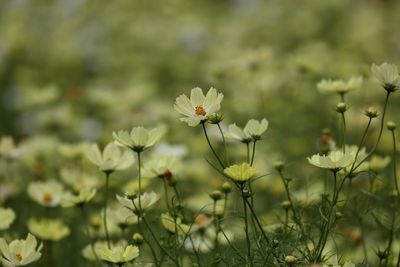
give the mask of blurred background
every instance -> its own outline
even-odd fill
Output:
[[[371,105],[381,110],[385,92],[371,75],[370,65],[386,62],[400,65],[400,0],[205,0],[198,1],[178,0],[161,1],[119,0],[108,1],[89,0],[1,0],[0,5],[0,136],[9,135],[28,149],[24,153],[29,156],[27,167],[20,176],[20,192],[25,192],[27,181],[62,176],[66,160],[59,156],[73,154],[73,147],[57,154],[63,144],[78,144],[82,141],[104,143],[112,141],[112,131],[140,125],[147,127],[164,127],[167,131],[162,142],[189,147],[191,153],[185,163],[183,190],[187,202],[194,212],[201,208],[195,205],[210,200],[207,194],[223,181],[204,161],[204,155],[209,152],[200,129],[190,127],[178,120],[180,116],[173,108],[175,98],[181,94],[189,94],[192,88],[199,86],[205,91],[214,86],[225,95],[221,109],[224,118],[223,127],[235,122],[242,128],[250,118],[258,119],[267,118],[270,124],[263,141],[258,143],[256,162],[261,174],[269,173],[275,160],[284,160],[295,178],[294,187],[298,189],[296,197],[303,198],[306,194],[303,189],[311,176],[317,187],[316,192],[321,193],[321,173],[307,163],[306,157],[319,152],[319,141],[323,128],[331,128],[333,138],[340,144],[340,119],[335,111],[339,97],[335,95],[321,95],[315,85],[323,78],[348,79],[352,76],[363,76],[363,85],[346,96],[348,129],[347,144],[358,143],[367,119],[362,113]],[[278,177],[269,177],[258,182],[255,191],[267,200],[256,204],[265,212],[265,222],[278,222],[277,214],[283,215],[279,203],[286,198]],[[14,227],[20,232],[26,231],[26,218],[37,213],[21,203],[29,201],[24,194],[18,194],[19,200],[8,202],[19,214],[18,222]],[[398,96],[394,95],[390,101],[388,119],[398,122],[400,118]],[[390,135],[384,131],[383,140],[378,152],[385,155],[391,152]],[[360,250],[359,240],[353,244],[344,239],[343,244],[349,245],[349,255],[355,257],[355,261],[363,257],[353,255],[354,249]],[[245,148],[237,144],[231,155],[239,160],[245,156]],[[217,129],[210,125],[210,135],[222,151]],[[372,132],[367,139],[367,145],[373,142],[379,119],[372,126]],[[134,169],[124,175],[127,181],[133,177]],[[77,259],[71,259],[63,265],[72,266]],[[74,243],[70,239],[68,250],[73,251]],[[89,166],[94,174],[100,177],[95,167]],[[63,248],[59,247],[58,253],[63,256]],[[77,231],[73,237],[82,239]]]
[[[365,82],[361,90],[350,95],[357,100],[352,109],[360,114],[367,105],[377,102],[375,96],[383,96],[376,83],[370,82],[370,63],[400,62],[399,1],[369,0],[300,0],[295,2],[288,0],[262,0],[188,1],[184,0],[156,1],[118,0],[112,1],[58,0],[3,0],[0,4],[0,134],[13,135],[20,138],[37,134],[54,134],[66,141],[110,139],[111,130],[141,124],[148,126],[163,122],[171,128],[181,127],[186,131],[172,107],[176,96],[198,86],[207,89],[212,86],[225,93],[222,111],[228,123],[236,122],[242,125],[251,117],[256,118],[266,117],[271,123],[269,138],[273,140],[272,145],[291,153],[304,150],[298,143],[299,137],[310,131],[317,136],[320,128],[329,126],[335,118],[334,109],[336,99],[319,95],[314,85],[323,78],[348,78],[353,75],[363,75]],[[305,147],[309,147],[315,140],[303,140]],[[179,132],[168,138],[179,139]]]

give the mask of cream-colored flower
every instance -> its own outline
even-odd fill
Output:
[[[169,178],[176,174],[176,173],[179,169],[179,162],[176,158],[176,157],[170,154],[163,154],[157,155],[156,153],[151,159],[145,163],[144,168],[143,176],[151,178],[156,177],[162,177]]]
[[[107,247],[103,248],[99,248],[98,250],[98,254],[99,258],[107,262],[114,263],[118,265],[121,265],[125,263],[133,261],[133,260],[139,256],[139,248],[136,246],[130,245],[126,246],[118,245],[114,245],[110,248]]]
[[[171,233],[179,235],[186,235],[190,233],[191,231],[191,226],[186,224],[182,223],[182,218],[178,216],[179,217],[174,218],[168,213],[164,213],[162,214],[161,215],[161,222],[164,228]]]
[[[374,155],[373,155],[369,161],[368,164],[369,170],[370,170],[376,173],[383,169],[387,167],[391,160],[390,156],[382,157]]]
[[[67,158],[77,158],[83,156],[84,153],[88,146],[88,144],[83,142],[79,143],[74,143],[68,144],[70,143],[64,143],[60,144],[58,148],[58,152],[63,156]]]
[[[214,88],[210,88],[205,97],[201,88],[197,87],[191,90],[190,100],[186,95],[181,95],[177,97],[174,105],[174,109],[185,117],[181,118],[180,120],[187,123],[188,125],[193,127],[198,125],[200,122],[205,121],[212,115],[217,112],[220,108],[220,104],[224,97],[222,93],[217,93],[217,90]]]
[[[132,129],[130,133],[127,131],[121,131],[113,132],[113,137],[118,145],[127,147],[131,149],[136,152],[141,152],[152,146],[162,137],[163,133],[160,129],[156,128],[149,130],[143,127],[139,126]]]
[[[120,149],[117,145],[113,143],[108,143],[104,149],[103,153],[101,153],[98,146],[94,144],[87,149],[85,154],[90,161],[94,164],[98,166],[100,170],[106,172],[110,172],[127,169],[128,167],[132,165],[133,161],[133,157],[130,151],[125,151],[122,153]]]
[[[383,63],[382,65],[378,66],[374,64],[372,64],[371,69],[372,72],[375,77],[387,91],[392,92],[400,89],[400,77],[397,66],[393,64]]]
[[[16,216],[14,211],[10,208],[4,208],[0,207],[0,230],[4,230],[8,229],[15,219]]]
[[[139,212],[139,197],[137,196],[133,196],[135,197],[124,195],[126,196],[122,197],[118,195],[116,195],[116,197],[120,204],[136,213]],[[142,210],[144,210],[148,209],[156,203],[160,198],[159,194],[158,194],[154,192],[147,193],[149,192],[145,192],[140,195],[140,202]]]
[[[262,134],[267,130],[269,124],[267,120],[264,118],[260,121],[254,119],[250,119],[247,123],[243,131],[247,134],[245,135],[250,135],[254,140],[258,140],[260,139]]]
[[[62,184],[54,180],[43,182],[31,182],[28,186],[28,194],[33,200],[42,205],[46,207],[55,207],[59,205],[61,201],[64,194],[64,188]]]
[[[338,80],[324,79],[317,84],[317,87],[320,93],[327,94],[333,93],[344,94],[360,87],[363,81],[362,77],[356,77],[352,76],[348,81]]]
[[[38,260],[41,256],[42,243],[37,248],[37,241],[35,237],[28,232],[27,239],[15,240],[8,245],[4,238],[0,238],[0,249],[2,256],[1,260],[3,265],[7,267],[21,266],[26,265]]]
[[[93,261],[97,260],[96,257],[98,257],[99,251],[108,247],[108,245],[106,241],[99,241],[95,242],[92,250],[92,245],[90,244],[86,246],[82,249],[82,254],[84,258],[88,260]],[[94,254],[95,252],[96,254],[96,255]]]
[[[331,151],[327,156],[323,155],[322,156],[318,154],[317,155],[313,155],[311,158],[307,158],[310,164],[321,168],[325,168],[336,171],[346,167],[353,163],[354,161],[354,155],[348,152],[344,153],[341,151]]]
[[[70,230],[68,226],[64,224],[62,220],[56,219],[48,219],[42,218],[44,219],[31,218],[28,222],[28,229],[34,234],[40,238],[47,241],[58,241],[64,238],[70,234]]]
[[[241,141],[239,142],[248,143],[252,141],[252,137],[249,134],[239,127],[234,123],[234,124],[229,125],[227,136],[229,138],[235,139]]]
[[[247,181],[254,176],[256,172],[255,168],[251,166],[247,163],[243,163],[240,165],[231,165],[231,166],[224,169],[224,173],[229,177],[235,181],[239,182],[243,182]]]
[[[61,168],[59,174],[62,181],[67,185],[71,187],[76,191],[79,191],[85,188],[99,188],[104,181],[103,179],[99,179],[98,175],[97,175],[83,171],[78,167],[76,166],[67,166]]]
[[[10,159],[14,159],[18,157],[21,153],[21,149],[15,146],[15,144],[13,138],[10,136],[2,136],[0,140],[0,158]]]
[[[119,227],[123,229],[127,227],[129,225],[137,224],[139,220],[137,215],[133,214],[131,210],[123,206],[120,206],[116,207],[110,208],[107,210],[107,214],[108,214],[111,221]]]
[[[71,207],[77,206],[79,207],[90,201],[95,195],[96,193],[96,189],[84,188],[82,188],[78,193],[78,195],[74,195],[70,193],[66,193],[63,197],[63,198],[61,202],[62,207],[66,208]]]

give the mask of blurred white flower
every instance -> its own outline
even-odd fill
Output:
[[[38,260],[41,256],[42,244],[37,247],[37,241],[35,237],[29,233],[28,233],[27,237],[24,241],[23,239],[19,240],[14,240],[8,245],[4,238],[0,238],[0,250],[2,254],[2,258],[1,259],[2,263],[5,267],[9,267],[20,266],[26,265]]]
[[[383,63],[382,65],[378,66],[374,64],[372,64],[371,69],[372,72],[375,77],[381,84],[383,88],[389,92],[392,92],[400,89],[400,77],[397,66],[393,64]]]
[[[163,134],[161,130],[156,128],[149,130],[143,127],[139,126],[132,129],[130,133],[127,131],[121,131],[113,132],[113,136],[117,145],[124,146],[131,149],[136,152],[141,152],[152,146],[160,139]]]
[[[63,220],[57,219],[44,219],[46,218],[39,219],[35,218],[31,218],[28,222],[28,228],[30,232],[31,232],[40,238],[47,241],[58,241],[64,238],[70,234],[70,230],[68,226],[64,224]]]
[[[217,93],[217,90],[214,88],[210,88],[205,97],[202,90],[203,89],[197,87],[191,90],[190,100],[186,95],[181,95],[177,97],[174,105],[174,109],[185,117],[181,118],[180,120],[187,123],[188,125],[193,127],[198,125],[201,122],[206,120],[220,109],[220,104],[223,99],[223,93]]]
[[[140,196],[134,195],[136,196],[128,196],[126,195],[123,197],[116,195],[116,197],[120,204],[136,213],[140,212],[139,205],[139,196],[140,198],[140,202],[142,210],[144,210],[148,209],[152,206],[158,201],[160,197],[157,193],[153,192],[147,193],[149,192],[144,192]]]
[[[243,131],[248,135],[249,135],[255,140],[259,140],[261,139],[261,135],[267,130],[269,124],[267,120],[264,118],[260,121],[254,119],[250,119],[247,123]]]
[[[14,211],[10,208],[6,208],[0,207],[0,230],[4,230],[8,229],[15,219],[16,216]]]
[[[344,94],[360,87],[363,81],[362,77],[356,77],[352,76],[348,81],[338,80],[324,79],[317,84],[317,87],[320,93],[327,94],[333,93]]]
[[[75,206],[80,207],[91,200],[95,195],[96,193],[96,189],[84,188],[82,188],[78,193],[78,195],[74,195],[68,192],[69,193],[64,194],[63,199],[62,197],[61,203],[62,207],[66,208]]]
[[[353,163],[354,161],[354,155],[348,152],[344,153],[341,151],[331,151],[327,156],[323,155],[322,156],[318,154],[307,158],[310,164],[321,168],[325,168],[336,171],[346,167]]]
[[[4,158],[10,160],[18,158],[21,153],[21,148],[16,147],[16,146],[12,137],[8,136],[2,136],[0,140],[0,158]]]
[[[94,164],[98,166],[101,171],[106,172],[110,172],[127,169],[128,167],[132,165],[133,161],[133,157],[130,151],[125,151],[122,153],[120,149],[117,145],[113,143],[108,143],[104,149],[103,153],[101,153],[97,144],[93,144],[93,145],[86,149],[85,153],[88,159]]]
[[[28,194],[33,200],[42,205],[46,207],[55,207],[59,205],[61,201],[64,194],[64,188],[62,184],[54,180],[43,182],[31,182],[28,186]]]
[[[126,246],[120,245],[114,245],[110,248],[106,247],[102,247],[97,249],[99,258],[107,262],[114,263],[120,266],[125,263],[133,261],[133,260],[139,256],[139,248],[136,246],[130,245]]]

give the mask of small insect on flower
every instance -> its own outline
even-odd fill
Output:
[[[139,126],[132,129],[130,133],[127,131],[121,131],[113,132],[113,137],[118,145],[126,147],[136,152],[140,152],[145,150],[152,146],[162,137],[163,133],[160,129],[156,128],[149,130],[143,127]]]
[[[186,95],[181,95],[177,97],[174,105],[174,109],[185,117],[181,118],[180,120],[187,123],[188,125],[193,127],[196,126],[202,122],[208,120],[208,118],[216,113],[220,108],[220,104],[223,99],[223,93],[217,93],[217,90],[214,88],[210,88],[205,97],[201,88],[197,87],[191,90],[190,100]]]
[[[0,248],[2,256],[1,261],[4,266],[10,267],[19,266],[23,266],[31,263],[38,260],[41,256],[42,244],[37,247],[37,241],[35,237],[29,233],[25,240],[14,240],[8,245],[4,238],[0,238]]]
[[[131,166],[134,160],[131,151],[126,151],[122,153],[120,149],[117,145],[113,143],[108,143],[104,149],[103,153],[101,153],[99,148],[97,144],[91,145],[85,152],[87,158],[94,164],[98,166],[101,171],[106,172],[110,172],[127,169],[130,165]]]
[[[400,89],[400,77],[397,66],[393,64],[383,63],[382,65],[378,66],[374,64],[372,64],[371,69],[372,72],[375,77],[381,84],[384,89],[388,92],[393,92]]]

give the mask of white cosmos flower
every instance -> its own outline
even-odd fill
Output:
[[[227,137],[230,138],[235,139],[241,141],[239,142],[247,143],[251,142],[252,138],[251,136],[242,129],[239,127],[234,123],[234,124],[229,125]]]
[[[71,207],[78,206],[78,207],[88,202],[94,197],[96,193],[96,189],[84,188],[82,188],[77,195],[74,195],[70,193],[66,193],[63,197],[63,198],[61,202],[62,207],[66,208]]]
[[[250,135],[254,140],[258,140],[260,139],[262,134],[267,130],[269,124],[267,120],[264,118],[260,121],[254,119],[250,119],[247,123],[243,131],[248,135]]]
[[[110,172],[127,169],[133,162],[133,157],[129,150],[122,153],[120,149],[117,145],[113,143],[108,143],[104,149],[103,153],[101,153],[99,148],[97,144],[91,145],[85,152],[87,158],[94,164],[98,166],[100,170],[106,172]]]
[[[131,149],[136,152],[140,152],[152,146],[160,139],[164,132],[156,128],[149,130],[143,127],[139,126],[132,129],[130,133],[127,131],[121,131],[113,132],[113,137],[118,145],[127,147]]]
[[[40,218],[42,219],[35,218],[31,218],[28,222],[28,229],[34,234],[43,240],[52,241],[58,241],[66,237],[70,234],[70,229],[62,220],[58,219],[52,219]]]
[[[191,90],[190,100],[186,95],[181,95],[177,97],[174,105],[174,109],[185,117],[181,118],[180,120],[187,123],[188,125],[193,127],[198,125],[201,122],[206,120],[220,109],[220,104],[223,99],[223,93],[217,93],[217,90],[214,88],[210,88],[205,97],[201,88],[197,87]]]
[[[317,85],[318,91],[323,94],[327,94],[334,93],[343,94],[358,88],[360,87],[363,81],[362,77],[356,76],[358,77],[352,76],[348,81],[338,80],[324,79],[320,81]]]
[[[331,151],[327,156],[323,155],[322,156],[318,154],[317,155],[313,155],[311,158],[307,158],[310,164],[321,168],[325,168],[336,171],[346,167],[353,163],[354,161],[354,154],[348,152],[344,153],[341,151]]]
[[[64,193],[64,188],[62,184],[54,180],[50,180],[45,182],[31,182],[28,186],[28,194],[33,200],[42,205],[46,207],[55,207],[59,205],[63,197]]]
[[[16,216],[14,211],[10,208],[6,208],[0,207],[0,230],[5,230],[9,228],[12,223],[15,219]]]
[[[146,177],[152,178],[157,177],[161,177],[170,178],[178,172],[180,168],[179,163],[180,163],[176,158],[174,155],[168,154],[155,154],[150,160],[145,163],[144,168],[144,172],[143,176]]]
[[[19,240],[14,240],[8,245],[4,238],[0,238],[0,249],[2,256],[1,260],[4,266],[8,267],[21,266],[26,265],[38,260],[41,256],[42,244],[37,247],[37,241],[35,237],[29,233],[27,237],[24,241],[23,239]]]
[[[120,245],[114,245],[110,247],[112,248],[104,247],[98,248],[97,250],[99,258],[107,262],[114,263],[120,266],[125,263],[128,262],[132,261],[139,256],[139,248],[136,246],[130,245],[126,246]]]
[[[149,193],[145,192],[140,195],[140,202],[142,210],[144,210],[148,209],[158,201],[160,197],[158,193],[152,192]],[[137,196],[132,198],[129,196],[125,195],[124,197],[117,195],[116,196],[117,200],[125,207],[130,209],[131,210],[136,213],[139,212],[139,197]]]
[[[378,66],[374,64],[372,64],[371,69],[372,72],[375,77],[387,91],[392,92],[396,90],[400,89],[400,77],[397,66],[393,64],[383,63],[382,65]]]

